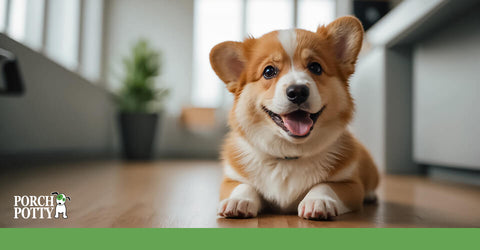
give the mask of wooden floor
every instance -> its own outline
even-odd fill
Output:
[[[434,181],[419,177],[397,176],[384,176],[378,192],[380,200],[378,204],[365,206],[362,211],[340,216],[330,221],[310,221],[301,219],[294,215],[280,215],[266,214],[250,219],[225,219],[215,216],[218,199],[218,190],[222,175],[220,165],[214,161],[160,161],[148,163],[126,163],[119,161],[102,162],[30,167],[2,167],[0,174],[0,227],[203,227],[367,227],[480,227],[480,189],[477,187]],[[64,193],[71,197],[71,201],[66,203],[68,211],[68,219],[13,219],[14,211],[13,207],[14,195],[46,195],[54,191]]]

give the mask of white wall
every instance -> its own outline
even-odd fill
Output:
[[[384,82],[385,76],[385,51],[381,48],[377,48],[361,56],[357,62],[356,71],[350,80],[350,86],[352,95],[355,101],[355,108],[356,110],[353,122],[350,126],[351,130],[358,139],[367,147],[375,161],[381,171],[385,171],[385,93],[385,86]]]
[[[81,77],[57,64],[43,55],[11,39],[4,34],[0,34],[0,47],[9,50],[17,56],[20,70],[25,87],[25,95],[17,96],[0,96],[0,156],[11,155],[48,155],[53,154],[57,157],[62,153],[73,154],[79,157],[89,154],[100,155],[111,152],[112,140],[112,121],[113,106],[111,102],[111,95],[104,90],[93,85]]]
[[[414,156],[417,161],[422,163],[458,167],[464,167],[480,169],[480,71],[480,4],[458,20],[445,27],[438,33],[415,46],[414,53],[414,148]]]

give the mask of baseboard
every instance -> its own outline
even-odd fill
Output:
[[[430,165],[426,167],[426,173],[429,178],[445,181],[449,181],[478,186],[480,187],[480,170],[462,169],[448,167],[440,166],[434,166]]]
[[[56,164],[73,163],[97,161],[120,160],[124,160],[120,152],[97,152],[75,151],[57,151],[53,152],[35,152],[10,154],[0,153],[0,170],[11,167],[34,166],[40,166]],[[160,160],[164,159],[168,160],[177,159],[189,159],[218,160],[219,158],[218,151],[210,151],[206,150],[202,152],[167,151],[156,154],[153,155],[152,160]]]
[[[103,160],[114,159],[115,155],[111,153],[105,152],[90,152],[68,151],[60,151],[58,152],[37,152],[9,154],[0,154],[0,168],[16,167],[23,166],[39,166],[62,163],[82,162]]]

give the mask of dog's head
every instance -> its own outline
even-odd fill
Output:
[[[68,197],[64,194],[60,194],[57,192],[52,192],[52,194],[56,195],[56,201],[57,205],[64,205],[67,199],[70,200],[70,197]]]
[[[328,25],[319,27],[315,33],[299,29],[273,31],[257,39],[249,37],[242,42],[224,42],[215,46],[210,53],[210,61],[215,72],[227,85],[228,90],[234,94],[235,101],[229,120],[232,129],[236,130],[251,143],[274,155],[283,156],[287,154],[305,154],[335,139],[345,128],[351,119],[354,107],[349,91],[348,78],[354,71],[354,66],[363,40],[363,29],[361,23],[355,17],[342,17]]]

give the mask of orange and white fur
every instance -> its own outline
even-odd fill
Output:
[[[228,41],[216,45],[209,54],[213,69],[234,96],[234,103],[228,120],[231,130],[225,141],[222,153],[224,168],[224,178],[221,186],[219,216],[240,218],[255,217],[263,208],[285,213],[298,212],[298,216],[308,219],[326,219],[360,209],[365,200],[374,199],[378,178],[377,170],[368,152],[352,135],[346,128],[354,113],[354,104],[349,91],[348,79],[354,71],[355,64],[362,44],[363,30],[361,23],[355,18],[347,16],[338,19],[326,26],[320,26],[315,33],[300,29],[273,31],[257,39],[250,37],[241,42]]]

